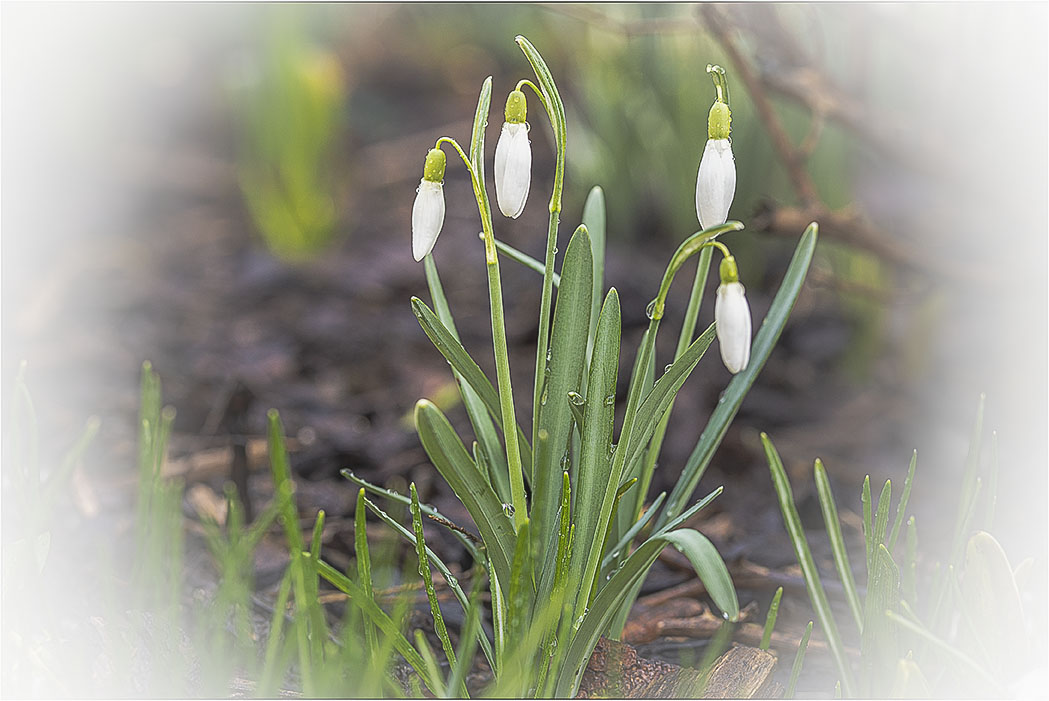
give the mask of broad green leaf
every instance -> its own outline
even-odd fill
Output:
[[[554,516],[560,497],[560,476],[563,470],[563,456],[567,456],[572,423],[569,392],[579,392],[585,359],[586,338],[590,322],[593,262],[589,237],[584,227],[579,227],[570,240],[562,266],[561,279],[555,306],[543,387],[540,398],[538,434],[548,437],[535,451],[531,518],[535,537],[540,549],[540,561],[546,563],[553,557],[553,540],[556,527]]]
[[[838,513],[826,470],[821,460],[817,458],[814,467],[814,479],[827,534],[829,538],[836,568],[852,614],[859,630],[863,630],[863,618],[860,601],[842,532]]]
[[[415,421],[423,446],[434,465],[473,518],[497,574],[502,581],[510,582],[511,559],[515,541],[515,535],[510,519],[504,512],[504,507],[489,484],[484,480],[478,478],[477,469],[462,443],[441,411],[425,398],[416,404]]]
[[[849,661],[845,652],[830,605],[806,539],[788,478],[777,451],[766,434],[762,433],[761,437],[784,522],[800,566],[812,606],[821,625],[841,677],[843,691],[847,695],[852,695],[854,687]]]
[[[746,370],[736,375],[729,384],[707,423],[676,484],[657,523],[659,527],[679,513],[695,489],[747,393],[770,355],[788,319],[803,283],[816,246],[818,227],[812,222],[802,236],[784,278],[752,345],[750,361]]]
[[[424,331],[437,349],[470,386],[474,389],[498,427],[504,431],[498,393],[478,365],[436,315],[420,299],[412,297],[412,308]],[[525,474],[529,475],[532,456],[525,434],[517,427]],[[486,456],[491,460],[491,455],[486,452]]]
[[[573,522],[576,542],[584,545],[573,550],[571,570],[575,583],[582,588],[576,603],[577,610],[585,602],[601,556],[600,547],[604,537],[602,519],[606,525],[612,505],[612,498],[607,499],[607,512],[601,513],[607,497],[614,496],[620,476],[611,474],[613,460],[612,441],[614,426],[615,391],[618,372],[621,326],[621,313],[618,294],[613,287],[606,297],[599,318],[593,356],[588,381],[588,395],[585,401],[579,463],[576,470]],[[575,587],[570,585],[568,591],[569,598],[577,596]]]
[[[592,303],[587,347],[586,360],[588,367],[592,356],[592,352],[604,289],[605,246],[606,238],[606,214],[604,194],[601,186],[594,186],[590,191],[584,204],[582,216],[582,223],[586,228],[590,237],[593,260],[593,280]]]
[[[679,529],[659,537],[664,540],[688,558],[711,598],[721,611],[727,614],[730,621],[737,621],[739,617],[739,605],[735,589],[732,583],[727,567],[714,545],[707,538],[697,531],[690,529]]]

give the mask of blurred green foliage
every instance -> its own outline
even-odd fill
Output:
[[[241,188],[253,221],[273,254],[286,260],[300,260],[318,254],[333,238],[337,214],[333,198],[333,145],[338,136],[339,118],[344,102],[344,75],[335,55],[311,43],[299,12],[276,6],[268,15],[260,72],[235,91],[241,130],[238,176]]]

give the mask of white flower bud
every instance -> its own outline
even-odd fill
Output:
[[[731,373],[736,374],[746,369],[750,355],[752,325],[749,305],[746,299],[744,286],[739,281],[723,283],[717,288],[715,307],[716,330],[723,362]]]
[[[528,136],[529,127],[527,122],[516,123],[504,122],[495,153],[495,181],[498,205],[503,215],[512,218],[517,218],[523,211],[530,188],[531,152]]]
[[[736,183],[736,174],[730,139],[711,139],[707,140],[699,168],[696,189],[696,210],[701,229],[708,229],[725,223],[734,195]]]
[[[445,214],[445,202],[442,182],[436,182],[423,178],[420,182],[413,208],[412,217],[412,242],[413,254],[416,261],[422,261],[432,250],[443,225]]]

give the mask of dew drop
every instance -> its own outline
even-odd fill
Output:
[[[673,365],[672,362],[671,364],[667,364],[664,368],[664,373],[668,372],[672,369]]]
[[[613,394],[609,394],[611,395],[606,396],[604,402],[606,406],[613,406],[615,402],[615,395]]]
[[[573,630],[578,630],[578,628],[582,625],[584,618],[583,614],[576,619],[576,620],[573,625]]]
[[[561,459],[560,464],[562,470],[568,469],[570,462],[570,457],[568,452],[565,452]]]
[[[571,403],[576,406],[581,406],[585,404],[585,399],[579,392],[570,391],[568,394],[568,398]]]
[[[649,320],[654,319],[655,315],[656,304],[656,300],[652,300],[646,307],[646,315]]]
[[[502,503],[502,510],[505,517],[510,518],[514,516],[515,512],[515,508],[512,504],[508,503]]]
[[[552,253],[556,255],[559,251],[558,247],[554,246]]]
[[[445,579],[450,587],[455,587],[458,583],[457,579],[453,576],[450,576]]]
[[[723,612],[722,617],[726,620],[730,619],[729,618],[729,614],[727,612]]]
[[[548,387],[544,387],[541,397],[540,402],[541,406],[545,406],[547,402],[548,398]]]

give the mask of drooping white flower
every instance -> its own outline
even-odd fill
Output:
[[[424,171],[413,207],[412,216],[412,241],[413,255],[416,261],[422,261],[432,250],[441,231],[445,216],[445,202],[443,190],[443,179],[445,168],[445,156],[442,150],[436,148],[429,151],[425,162]]]
[[[699,166],[696,189],[696,210],[701,229],[707,229],[725,223],[734,197],[736,182],[736,172],[730,139],[708,139]]]
[[[412,213],[413,255],[416,261],[421,261],[432,251],[442,227],[445,216],[445,202],[443,190],[443,183],[429,181],[424,178],[420,182]]]
[[[524,92],[515,89],[508,96],[505,111],[505,121],[502,128],[495,152],[495,182],[498,206],[503,215],[512,218],[519,217],[524,208],[530,188],[531,172],[531,150],[528,138],[529,126],[526,120],[527,106]]]
[[[722,260],[721,269],[721,283],[716,292],[715,311],[716,332],[723,363],[731,373],[736,374],[746,369],[749,362],[752,336],[752,325],[750,309],[745,296],[745,288],[738,280],[738,271],[733,257],[729,256]]]
[[[495,153],[495,180],[498,205],[503,215],[512,218],[518,218],[523,211],[530,190],[531,170],[531,150],[528,135],[529,127],[527,123],[507,123],[503,125]]]
[[[727,82],[724,71],[720,66],[708,65],[707,70],[714,82],[716,90],[716,98],[708,114],[708,138],[702,155],[697,177],[696,192],[696,212],[701,228],[708,229],[725,223],[735,194],[736,174],[730,139],[731,113],[729,108]]]

